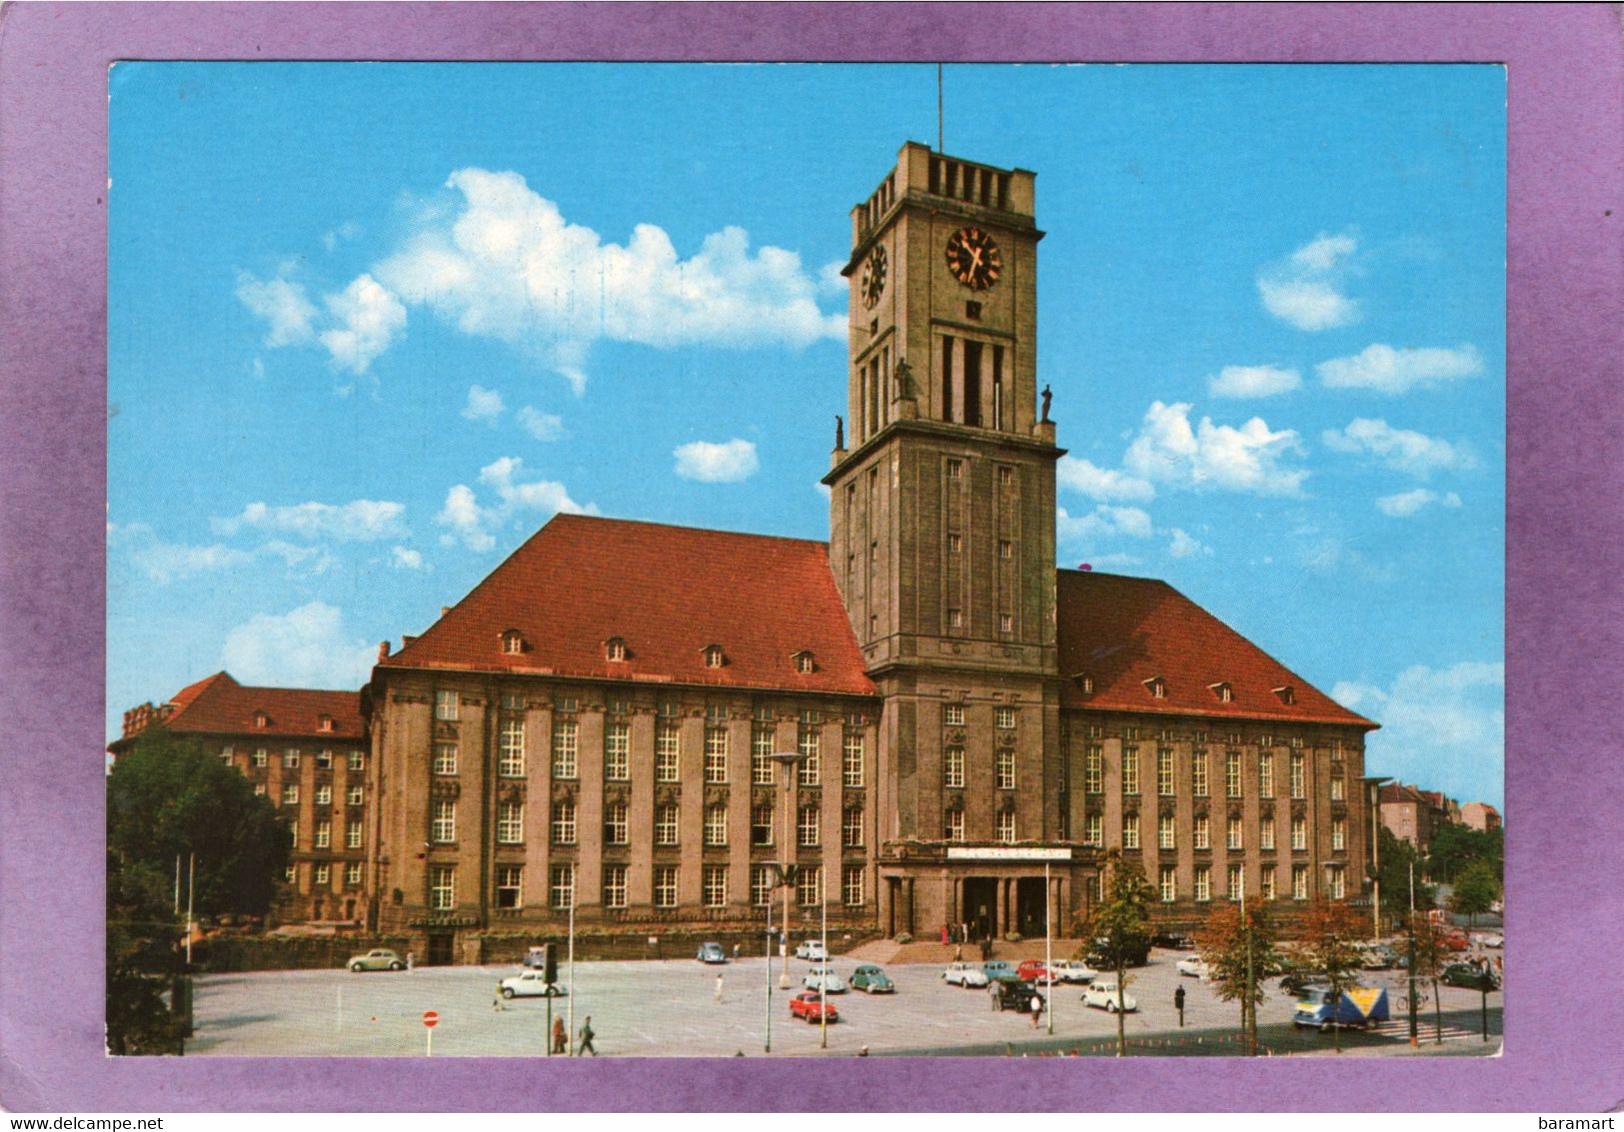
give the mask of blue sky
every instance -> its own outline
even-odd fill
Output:
[[[828,537],[822,475],[845,394],[845,282],[850,207],[873,191],[905,140],[936,141],[934,66],[492,65],[135,63],[116,66],[111,82],[108,720],[224,667],[248,684],[359,687],[382,640],[420,631],[557,510],[820,539]],[[1040,383],[1052,385],[1060,444],[1060,563],[1167,579],[1340,701],[1385,724],[1370,740],[1369,770],[1503,805],[1504,71],[1492,66],[953,66],[945,68],[945,150],[959,157],[1038,171]]]

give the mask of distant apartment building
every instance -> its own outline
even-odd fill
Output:
[[[1502,828],[1502,819],[1498,810],[1490,804],[1475,801],[1466,803],[1460,807],[1462,823],[1475,830],[1486,831]]]
[[[1422,852],[1426,852],[1438,830],[1447,824],[1458,824],[1462,816],[1459,805],[1439,792],[1422,790],[1412,785],[1393,783],[1381,787],[1379,801],[1382,824],[1398,839],[1408,842]]]

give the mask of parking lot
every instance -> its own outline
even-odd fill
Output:
[[[1048,996],[1054,1010],[1054,1035],[1012,1012],[994,1013],[986,991],[946,986],[938,964],[887,965],[898,991],[893,995],[831,994],[841,1020],[827,1028],[827,1050],[820,1048],[820,1026],[791,1018],[788,1003],[811,964],[791,958],[792,990],[779,990],[777,961],[769,997],[764,959],[757,957],[711,967],[687,960],[578,963],[572,979],[576,1030],[590,1014],[599,1054],[610,1056],[764,1056],[770,1012],[772,1056],[856,1055],[865,1045],[872,1054],[989,1054],[1052,1051],[1107,1052],[1116,1035],[1116,1018],[1081,1004],[1081,986],[1060,985]],[[496,983],[519,968],[503,965],[356,974],[342,970],[262,972],[198,977],[195,996],[197,1032],[187,1045],[187,1055],[268,1056],[423,1056],[429,1047],[422,1012],[436,1011],[432,1056],[544,1056],[547,1048],[548,1000],[522,997],[494,1006]],[[1141,1006],[1125,1020],[1136,1053],[1179,1055],[1235,1052],[1239,1005],[1220,1001],[1208,986],[1173,969],[1179,953],[1157,950],[1148,966],[1133,970],[1127,991]],[[1489,994],[1491,1042],[1482,1043],[1478,1029],[1480,997],[1476,991],[1445,987],[1442,991],[1446,1041],[1423,1044],[1422,1052],[1493,1053],[1499,1046],[1500,993]],[[1330,1036],[1292,1031],[1293,1003],[1270,984],[1269,998],[1259,1009],[1260,1038],[1281,1054],[1330,1050]],[[1374,1035],[1347,1035],[1362,1052],[1410,1052],[1398,1002],[1407,985],[1401,971],[1365,972],[1366,983],[1389,986],[1394,1020]],[[1172,999],[1176,985],[1186,988],[1185,1028],[1180,1030]],[[1433,1015],[1430,1000],[1421,1013],[1422,1037],[1430,1040]],[[855,962],[836,955],[834,969],[848,979]],[[554,1015],[568,1015],[569,999],[551,999]],[[1026,952],[1001,947],[999,957],[1028,958]],[[716,977],[721,972],[722,994],[716,1001]]]

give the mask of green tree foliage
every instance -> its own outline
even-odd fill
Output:
[[[1210,984],[1221,1000],[1241,1002],[1243,1039],[1249,1054],[1256,1051],[1256,1006],[1265,999],[1264,979],[1282,967],[1277,934],[1262,901],[1256,897],[1246,900],[1244,908],[1236,901],[1213,907],[1197,940],[1202,958],[1208,963]]]
[[[1435,1013],[1435,1041],[1442,1043],[1440,980],[1443,969],[1451,962],[1452,954],[1445,941],[1445,930],[1443,925],[1429,918],[1424,911],[1418,910],[1415,914],[1406,918],[1406,931],[1411,980],[1409,1016],[1413,1027],[1417,1008],[1417,1000],[1414,989],[1416,982],[1426,982],[1430,984]]]
[[[1134,956],[1143,954],[1151,939],[1151,909],[1158,898],[1156,890],[1136,863],[1126,858],[1117,850],[1109,850],[1101,862],[1103,897],[1087,921],[1085,938],[1093,940],[1095,952],[1104,957],[1115,974],[1120,994],[1126,993],[1127,970]],[[1127,1056],[1124,1013],[1119,1010],[1116,1014],[1118,1034],[1118,1056]]]
[[[1497,882],[1503,877],[1503,829],[1475,830],[1463,825],[1450,824],[1439,828],[1432,839],[1427,859],[1427,872],[1432,880],[1452,884],[1474,863],[1484,862]]]
[[[1425,880],[1425,863],[1413,845],[1394,835],[1383,825],[1378,831],[1380,867],[1379,872],[1380,894],[1384,923],[1402,922],[1409,914],[1411,906],[1411,866],[1414,865],[1414,907],[1423,911],[1436,905],[1436,888]]]
[[[107,1049],[113,1055],[172,1054],[180,1049],[180,1027],[161,996],[180,969],[181,958],[178,949],[182,928],[163,882],[149,870],[128,867],[110,850],[107,856],[106,924],[107,928],[106,1019]]]
[[[1365,934],[1365,919],[1345,904],[1318,897],[1311,903],[1302,923],[1302,937],[1296,952],[1299,961],[1305,969],[1322,978],[1328,984],[1333,1004],[1339,1004],[1343,990],[1356,984],[1363,957],[1361,942]],[[1340,1053],[1340,1028],[1333,1026],[1336,1052]]]
[[[1460,872],[1450,897],[1451,911],[1468,916],[1470,922],[1478,915],[1489,911],[1494,901],[1499,900],[1501,889],[1500,882],[1488,861],[1480,859],[1471,863]]]
[[[143,733],[130,751],[119,758],[108,779],[108,845],[127,873],[173,878],[178,857],[184,869],[195,861],[194,912],[200,916],[228,913],[264,915],[274,898],[290,855],[290,833],[269,800],[256,795],[244,776],[206,753],[196,741],[181,738],[158,727]]]

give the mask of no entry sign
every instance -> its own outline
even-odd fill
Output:
[[[424,1026],[431,1029],[436,1026],[439,1020],[439,1016],[436,1011],[428,1010],[423,1013],[422,1020]]]

